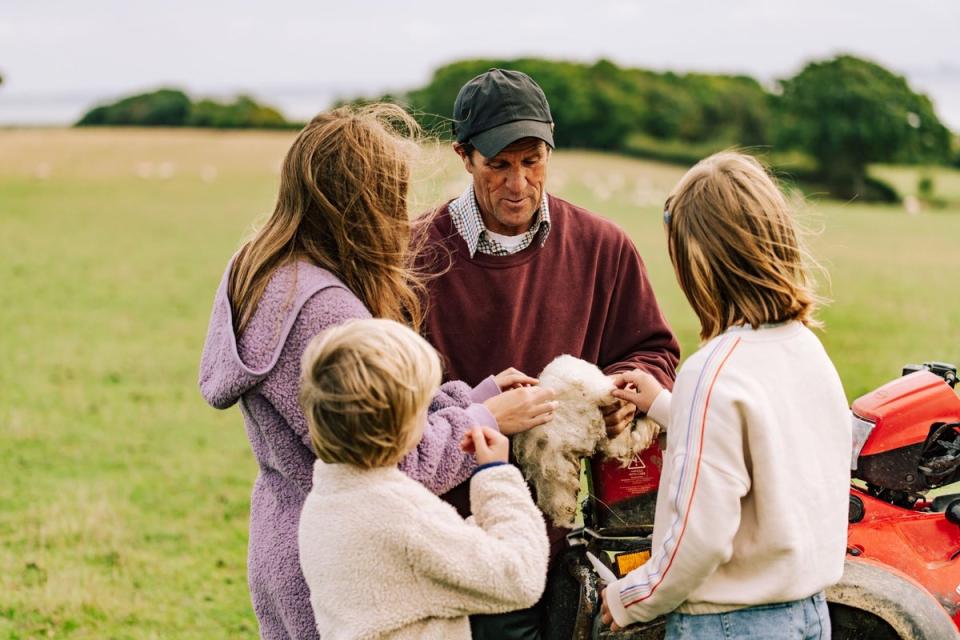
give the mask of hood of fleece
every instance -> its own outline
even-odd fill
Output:
[[[225,409],[236,403],[243,394],[262,381],[276,366],[288,335],[304,303],[318,291],[333,286],[344,287],[337,278],[325,270],[303,262],[280,267],[272,277],[240,341],[234,333],[232,311],[227,291],[229,276],[233,263],[232,258],[220,282],[215,298],[200,364],[199,386],[202,395],[209,404],[218,409]]]

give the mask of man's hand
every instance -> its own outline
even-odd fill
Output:
[[[468,453],[475,453],[478,464],[482,465],[493,462],[507,462],[509,454],[509,441],[506,436],[487,426],[473,426],[470,431],[465,433],[460,444],[461,449]]]
[[[505,391],[523,386],[530,386],[538,384],[538,380],[527,375],[512,367],[511,367],[495,375],[494,379],[501,391]]]
[[[611,612],[607,603],[607,594],[609,586],[601,591],[600,598],[601,596],[601,619],[604,624],[609,626],[612,632],[622,630],[613,619]]]
[[[618,398],[611,404],[600,407],[604,417],[607,435],[610,438],[614,438],[624,431],[634,418],[636,413],[637,407],[633,404],[617,397],[617,391],[620,389],[615,389],[613,395]],[[618,377],[623,374],[618,374],[610,377],[618,388]]]
[[[649,373],[640,369],[633,370],[612,376],[616,388],[613,392],[614,397],[630,403],[643,413],[647,413],[657,396],[663,389],[662,385]]]

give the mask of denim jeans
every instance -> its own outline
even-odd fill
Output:
[[[829,615],[824,593],[822,592],[805,599],[789,602],[755,606],[725,613],[693,615],[674,612],[668,615],[665,640],[830,640],[831,634]]]

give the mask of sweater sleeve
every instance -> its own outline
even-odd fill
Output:
[[[426,520],[418,534],[407,539],[407,559],[421,586],[421,598],[428,615],[449,617],[483,613],[500,613],[532,606],[538,601],[545,587],[549,546],[543,517],[533,502],[526,484],[517,468],[511,465],[501,465],[482,470],[471,480],[470,491],[475,524],[467,523],[449,509]]]
[[[729,392],[720,376],[726,347],[722,342],[719,354],[702,371],[690,372],[699,377],[696,385],[680,385],[672,400],[667,450],[670,454],[669,476],[661,483],[660,492],[667,500],[664,509],[659,506],[654,526],[657,546],[648,562],[606,588],[605,597],[614,620],[621,626],[651,620],[676,608],[721,565],[731,559],[734,537],[740,525],[742,498],[750,491],[751,482],[744,454],[744,406]]]
[[[670,415],[672,400],[672,394],[668,389],[663,389],[658,394],[650,406],[646,416],[657,423],[665,430],[669,429],[670,421]]]
[[[476,386],[471,391],[471,400],[476,403],[481,403],[492,397],[499,395],[501,391],[493,375],[491,375],[484,379]]]
[[[667,388],[672,388],[679,356],[679,344],[666,322],[659,307],[643,262],[633,243],[626,236],[622,235],[616,274],[611,287],[611,298],[600,348],[600,366],[608,375],[639,368],[648,372]]]
[[[472,389],[463,382],[455,381],[443,384],[432,400],[428,410],[428,422],[419,445],[402,459],[399,466],[404,473],[422,484],[435,494],[440,496],[468,479],[476,466],[475,456],[460,450],[460,442],[464,434],[474,425],[483,425],[498,428],[496,420],[484,404],[472,402]]]

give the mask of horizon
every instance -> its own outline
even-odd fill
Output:
[[[124,98],[165,88],[182,90],[193,99],[231,100],[238,95],[250,95],[259,102],[277,108],[289,121],[306,121],[338,100],[373,96],[410,90],[426,84],[435,68],[420,83],[409,86],[378,85],[373,83],[352,85],[346,84],[231,87],[223,86],[196,87],[174,82],[145,83],[125,89],[84,89],[55,92],[34,92],[6,95],[7,78],[0,87],[0,127],[48,127],[71,126],[92,108]],[[939,118],[953,133],[960,133],[960,65],[942,63],[928,68],[904,72],[894,69],[889,70],[905,77],[913,90],[929,97]],[[779,80],[790,76],[782,75],[765,79],[745,72],[692,69],[658,69],[621,64],[613,60],[618,66],[626,68],[642,68],[660,73],[673,72],[678,74],[699,73],[722,75],[750,75],[769,90]],[[576,60],[589,64],[597,60]],[[563,60],[559,58],[544,58],[552,60]],[[839,51],[833,55],[848,53]]]

